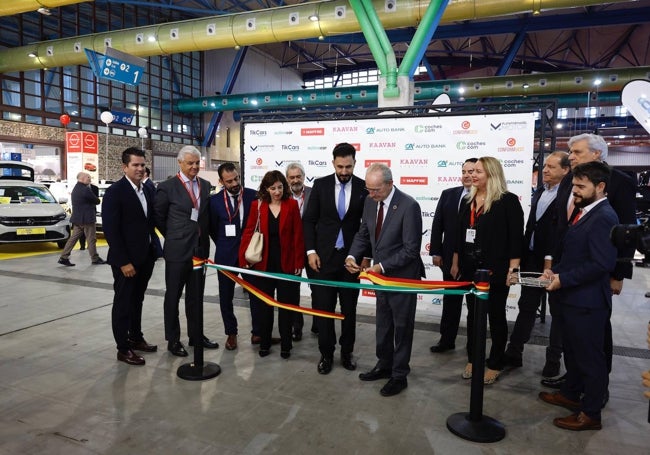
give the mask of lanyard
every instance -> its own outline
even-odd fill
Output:
[[[229,197],[226,190],[224,189],[223,195],[225,207],[226,211],[227,211],[228,219],[229,224],[232,224],[232,220],[238,215],[240,206],[241,206],[242,200],[242,193],[239,194],[237,200],[237,206],[234,210],[234,212],[231,216],[227,198]]]
[[[474,228],[476,222],[478,222],[478,219],[481,215],[483,211],[483,205],[477,212],[476,207],[476,201],[473,201],[472,204],[470,215],[470,228]]]
[[[193,185],[191,185],[192,180],[187,180],[190,184],[191,189],[188,189],[186,182],[184,182],[180,176],[180,172],[176,175],[181,182],[188,193],[191,199],[194,208],[198,210],[199,209],[198,204],[198,200],[194,193],[193,189]],[[199,192],[199,195],[201,190],[200,186],[200,182],[197,178],[196,180]]]

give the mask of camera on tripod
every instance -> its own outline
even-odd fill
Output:
[[[613,244],[619,249],[627,249],[633,247],[644,255],[643,266],[650,266],[648,259],[648,253],[650,250],[650,221],[646,220],[643,224],[627,224],[615,225],[610,232],[610,238]]]

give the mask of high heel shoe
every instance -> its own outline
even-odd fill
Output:
[[[270,350],[266,349],[260,349],[259,352],[259,356],[261,357],[265,357],[269,355],[270,354]]]
[[[472,364],[468,362],[462,374],[462,378],[465,379],[471,379],[472,377]]]
[[[283,359],[287,359],[290,358],[291,354],[291,352],[289,351],[281,351],[281,353],[280,354]]]

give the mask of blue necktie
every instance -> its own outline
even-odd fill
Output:
[[[339,193],[337,209],[340,220],[343,220],[345,213],[345,204],[346,200],[345,193],[345,183],[341,183],[341,188]],[[340,249],[344,247],[344,243],[342,229],[340,229],[338,235],[335,246],[336,249]]]

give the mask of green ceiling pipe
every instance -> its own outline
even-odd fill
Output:
[[[423,17],[418,27],[399,67],[398,76],[406,76],[412,79],[414,73],[421,60],[438,25],[449,0],[432,0],[429,4]]]
[[[365,38],[381,74],[385,75],[387,72],[387,64],[386,57],[365,9],[359,0],[349,0],[349,2],[356,15],[362,32]]]
[[[398,68],[395,53],[381,21],[373,5],[372,0],[361,0],[361,3],[364,8],[372,26],[375,35],[379,41],[382,51],[385,56],[387,65],[386,72],[383,74],[386,79],[386,86],[383,92],[384,98],[395,98],[399,97],[399,89],[397,85],[397,76]]]
[[[465,100],[493,98],[497,101],[519,100],[523,97],[530,99],[565,99],[568,107],[584,106],[588,104],[602,106],[606,103],[613,105],[621,102],[611,96],[620,96],[620,92],[628,82],[638,79],[650,80],[650,66],[642,67],[593,70],[547,74],[536,74],[422,82],[415,84],[414,97],[416,101],[432,100],[442,93],[447,93],[456,103],[462,96]],[[329,105],[358,105],[377,104],[377,85],[369,86],[347,87],[318,90],[302,90],[217,96],[180,100],[176,102],[176,109],[182,113],[194,113],[239,110],[313,107]],[[600,81],[599,85],[595,84],[596,80]]]

